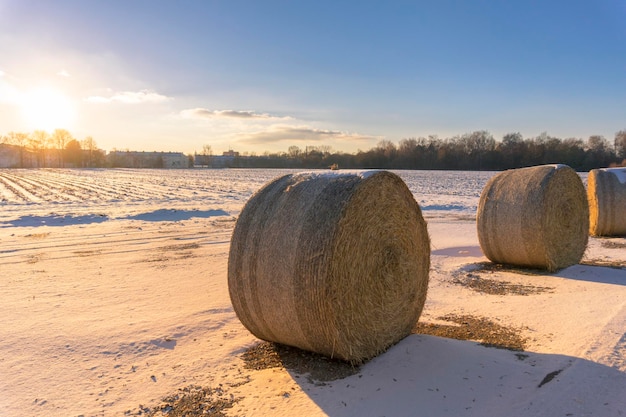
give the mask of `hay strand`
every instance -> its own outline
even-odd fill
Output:
[[[248,201],[240,214],[232,237],[228,267],[229,292],[235,312],[245,327],[260,339],[289,345],[356,363],[372,358],[409,334],[421,313],[426,297],[430,259],[429,239],[420,208],[405,184],[397,175],[384,171],[349,173],[307,173],[286,175],[267,184]]]
[[[587,195],[589,203],[590,221],[590,226],[589,233],[594,236],[619,236],[626,235],[626,168],[620,168],[594,169],[588,173]]]
[[[544,165],[505,171],[493,176],[483,190],[480,198],[477,216],[477,227],[479,242],[485,256],[493,262],[518,266],[545,269],[552,272],[580,262],[588,242],[589,212],[584,186],[580,178],[574,170],[565,165]]]

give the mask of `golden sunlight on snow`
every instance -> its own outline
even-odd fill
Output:
[[[493,173],[421,171],[400,172],[423,211],[432,243],[427,301],[412,334],[360,367],[260,341],[242,325],[232,306],[227,279],[231,237],[243,205],[264,183],[290,170],[25,169],[0,171],[0,342],[0,416],[151,416],[198,415],[207,410],[231,417],[254,416],[294,416],[331,417],[427,415],[431,417],[536,416],[619,416],[626,410],[626,237],[590,238],[582,262],[554,273],[492,264],[482,253],[477,234],[475,215],[480,191]]]

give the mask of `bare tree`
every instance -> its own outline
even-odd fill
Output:
[[[209,167],[211,158],[213,153],[211,145],[207,144],[203,145],[202,151],[200,155],[202,156],[200,165],[206,165],[207,169]]]
[[[495,149],[496,143],[494,137],[487,131],[484,130],[480,131],[475,131],[469,134],[464,135],[462,139],[466,148],[466,152],[469,154],[475,152],[481,153]]]
[[[98,150],[96,142],[91,136],[87,136],[84,140],[81,141],[80,145],[83,150],[87,151],[87,166],[91,168],[94,164],[94,153]]]
[[[615,155],[614,150],[609,141],[600,135],[593,135],[588,138],[587,142],[586,163],[589,168],[594,167],[604,167],[608,166],[615,161]]]
[[[297,146],[293,145],[295,146],[290,146],[288,149],[288,154],[290,158],[298,158],[301,154],[302,153],[301,149]]]
[[[72,135],[67,130],[63,129],[56,129],[52,135],[52,140],[58,154],[58,166],[60,167],[64,166],[64,160],[63,156],[65,147],[67,143],[73,139]]]
[[[621,130],[615,134],[614,146],[617,157],[623,160],[626,160],[626,130]]]
[[[29,144],[31,149],[36,156],[38,163],[38,167],[45,167],[46,157],[46,148],[48,144],[49,139],[49,135],[46,131],[42,130],[35,130],[30,136],[29,140]]]
[[[398,147],[398,153],[404,156],[410,156],[418,146],[418,140],[415,138],[405,138],[400,140]]]
[[[9,132],[6,137],[8,143],[17,146],[19,151],[19,158],[20,160],[19,165],[20,169],[24,167],[24,161],[25,157],[26,145],[28,141],[28,134],[19,132]]]
[[[332,146],[328,145],[321,145],[316,149],[324,155],[328,155],[332,153]]]
[[[70,163],[72,167],[81,167],[82,163],[82,151],[80,143],[75,139],[71,139],[66,145],[64,149],[64,161]]]
[[[605,152],[610,148],[610,144],[608,140],[603,137],[605,136],[597,135],[593,135],[588,138],[587,146],[590,150],[601,153]]]
[[[517,145],[523,142],[523,136],[520,132],[517,132],[513,133],[508,133],[503,136],[502,143],[507,146],[510,146]]]
[[[391,141],[386,139],[382,139],[384,140],[379,141],[376,146],[376,151],[382,154],[387,158],[389,159],[393,158],[396,154],[397,149],[395,144]]]

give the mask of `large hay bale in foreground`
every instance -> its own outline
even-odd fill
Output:
[[[589,203],[590,219],[590,226],[589,233],[594,236],[613,236],[626,235],[626,168],[606,168],[604,169],[595,169],[589,172],[587,188],[587,195]]]
[[[574,170],[565,165],[545,165],[504,171],[491,178],[483,190],[480,198],[477,216],[477,226],[479,242],[485,256],[493,262],[525,267],[546,269],[550,272],[578,263],[583,255],[588,241],[589,213],[584,186],[580,178]]]
[[[306,173],[287,175],[276,179],[266,185],[247,202],[238,219],[232,238],[228,266],[228,280],[230,296],[235,312],[246,328],[259,338],[288,345],[357,363],[375,356],[408,335],[420,316],[426,298],[430,258],[429,236],[419,206],[401,178],[389,172],[333,173]]]

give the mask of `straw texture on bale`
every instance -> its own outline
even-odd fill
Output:
[[[420,316],[426,298],[430,260],[430,244],[425,222],[418,205],[405,183],[395,174],[384,171],[371,171],[360,173],[333,173],[306,173],[285,175],[267,184],[246,203],[237,221],[231,242],[228,266],[229,291],[234,310],[244,326],[260,339],[293,346],[355,363],[359,363],[374,357],[409,334]]]
[[[483,190],[480,198],[477,215],[477,229],[480,246],[485,256],[495,263],[543,269],[552,272],[578,263],[585,252],[588,240],[589,216],[588,205],[584,186],[578,174],[571,168],[565,165],[545,165],[504,171],[491,178]]]
[[[626,235],[626,168],[607,168],[605,169],[595,169],[589,172],[587,188],[587,195],[589,203],[590,219],[590,226],[589,233],[594,236],[621,236]]]

